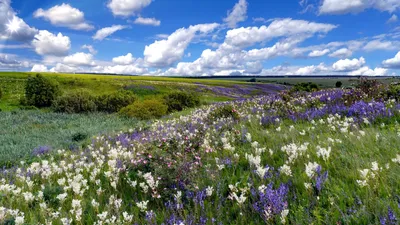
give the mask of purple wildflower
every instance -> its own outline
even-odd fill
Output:
[[[38,156],[47,154],[51,151],[51,147],[47,146],[39,146],[39,147],[34,149],[32,153],[33,156]]]

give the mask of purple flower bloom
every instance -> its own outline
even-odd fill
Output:
[[[38,156],[47,154],[51,151],[51,147],[47,146],[39,146],[39,147],[34,149],[32,153],[33,156]]]
[[[287,209],[288,205],[287,200],[287,195],[289,191],[288,185],[282,183],[278,189],[273,189],[273,186],[271,182],[264,191],[259,191],[255,197],[258,199],[253,204],[253,209],[266,221],[281,213],[283,210]]]

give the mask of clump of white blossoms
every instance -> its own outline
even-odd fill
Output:
[[[314,162],[313,163],[311,162],[307,163],[309,164],[304,164],[306,165],[306,169],[305,171],[308,177],[310,178],[314,177],[315,174],[317,169],[320,165],[318,163]]]
[[[280,167],[280,171],[281,173],[286,175],[290,177],[292,176],[292,172],[290,166],[289,166],[286,164],[284,164],[284,165]]]
[[[233,200],[231,201],[236,201],[238,205],[242,205],[246,200],[247,199],[246,194],[249,190],[250,189],[246,187],[244,188],[239,188],[237,187],[239,183],[234,184],[236,185],[232,185],[232,184],[228,186],[231,192],[228,197],[228,199]],[[239,192],[241,192],[240,195],[239,194],[238,196]]]
[[[319,146],[317,146],[317,156],[321,158],[323,158],[324,161],[327,161],[329,159],[331,151],[331,147],[325,148],[323,148]]]
[[[392,162],[400,164],[400,155],[398,154],[396,158],[392,159]]]
[[[377,162],[372,162],[372,164],[371,169],[366,169],[360,170],[361,178],[360,180],[356,180],[357,184],[361,186],[361,187],[365,187],[368,186],[368,182],[376,177],[382,169],[383,168],[380,168]]]
[[[301,156],[307,151],[309,143],[305,143],[298,146],[295,144],[294,143],[281,147],[281,151],[285,152],[288,156],[289,157],[288,159],[289,163],[293,163],[297,158]]]
[[[211,196],[212,196],[214,190],[213,187],[209,186],[206,188],[206,195],[210,197]]]
[[[143,212],[145,212],[147,210],[147,206],[149,201],[147,200],[148,201],[143,201],[136,203],[137,207]]]
[[[286,223],[286,219],[289,213],[289,209],[286,209],[282,211],[281,214],[280,219],[281,217],[281,223],[284,224]]]

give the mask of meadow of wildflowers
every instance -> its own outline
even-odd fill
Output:
[[[94,138],[88,146],[82,149],[71,150],[45,151],[33,162],[22,162],[0,172],[0,222],[6,224],[215,224],[398,224],[400,213],[400,114],[400,103],[384,94],[384,88],[378,91],[358,89],[352,90],[331,89],[310,93],[295,93],[285,92],[205,106],[193,111],[189,114],[156,121],[149,125],[114,135],[105,135]]]

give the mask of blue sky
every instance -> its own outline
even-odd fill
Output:
[[[175,0],[51,0],[0,0],[0,70],[14,71],[57,72],[87,72],[150,75],[189,75],[193,76],[242,74],[249,75],[398,75],[400,70],[400,22],[397,16],[400,10],[400,0],[281,0],[277,1],[255,0],[226,0],[222,1],[206,0],[199,1]]]

